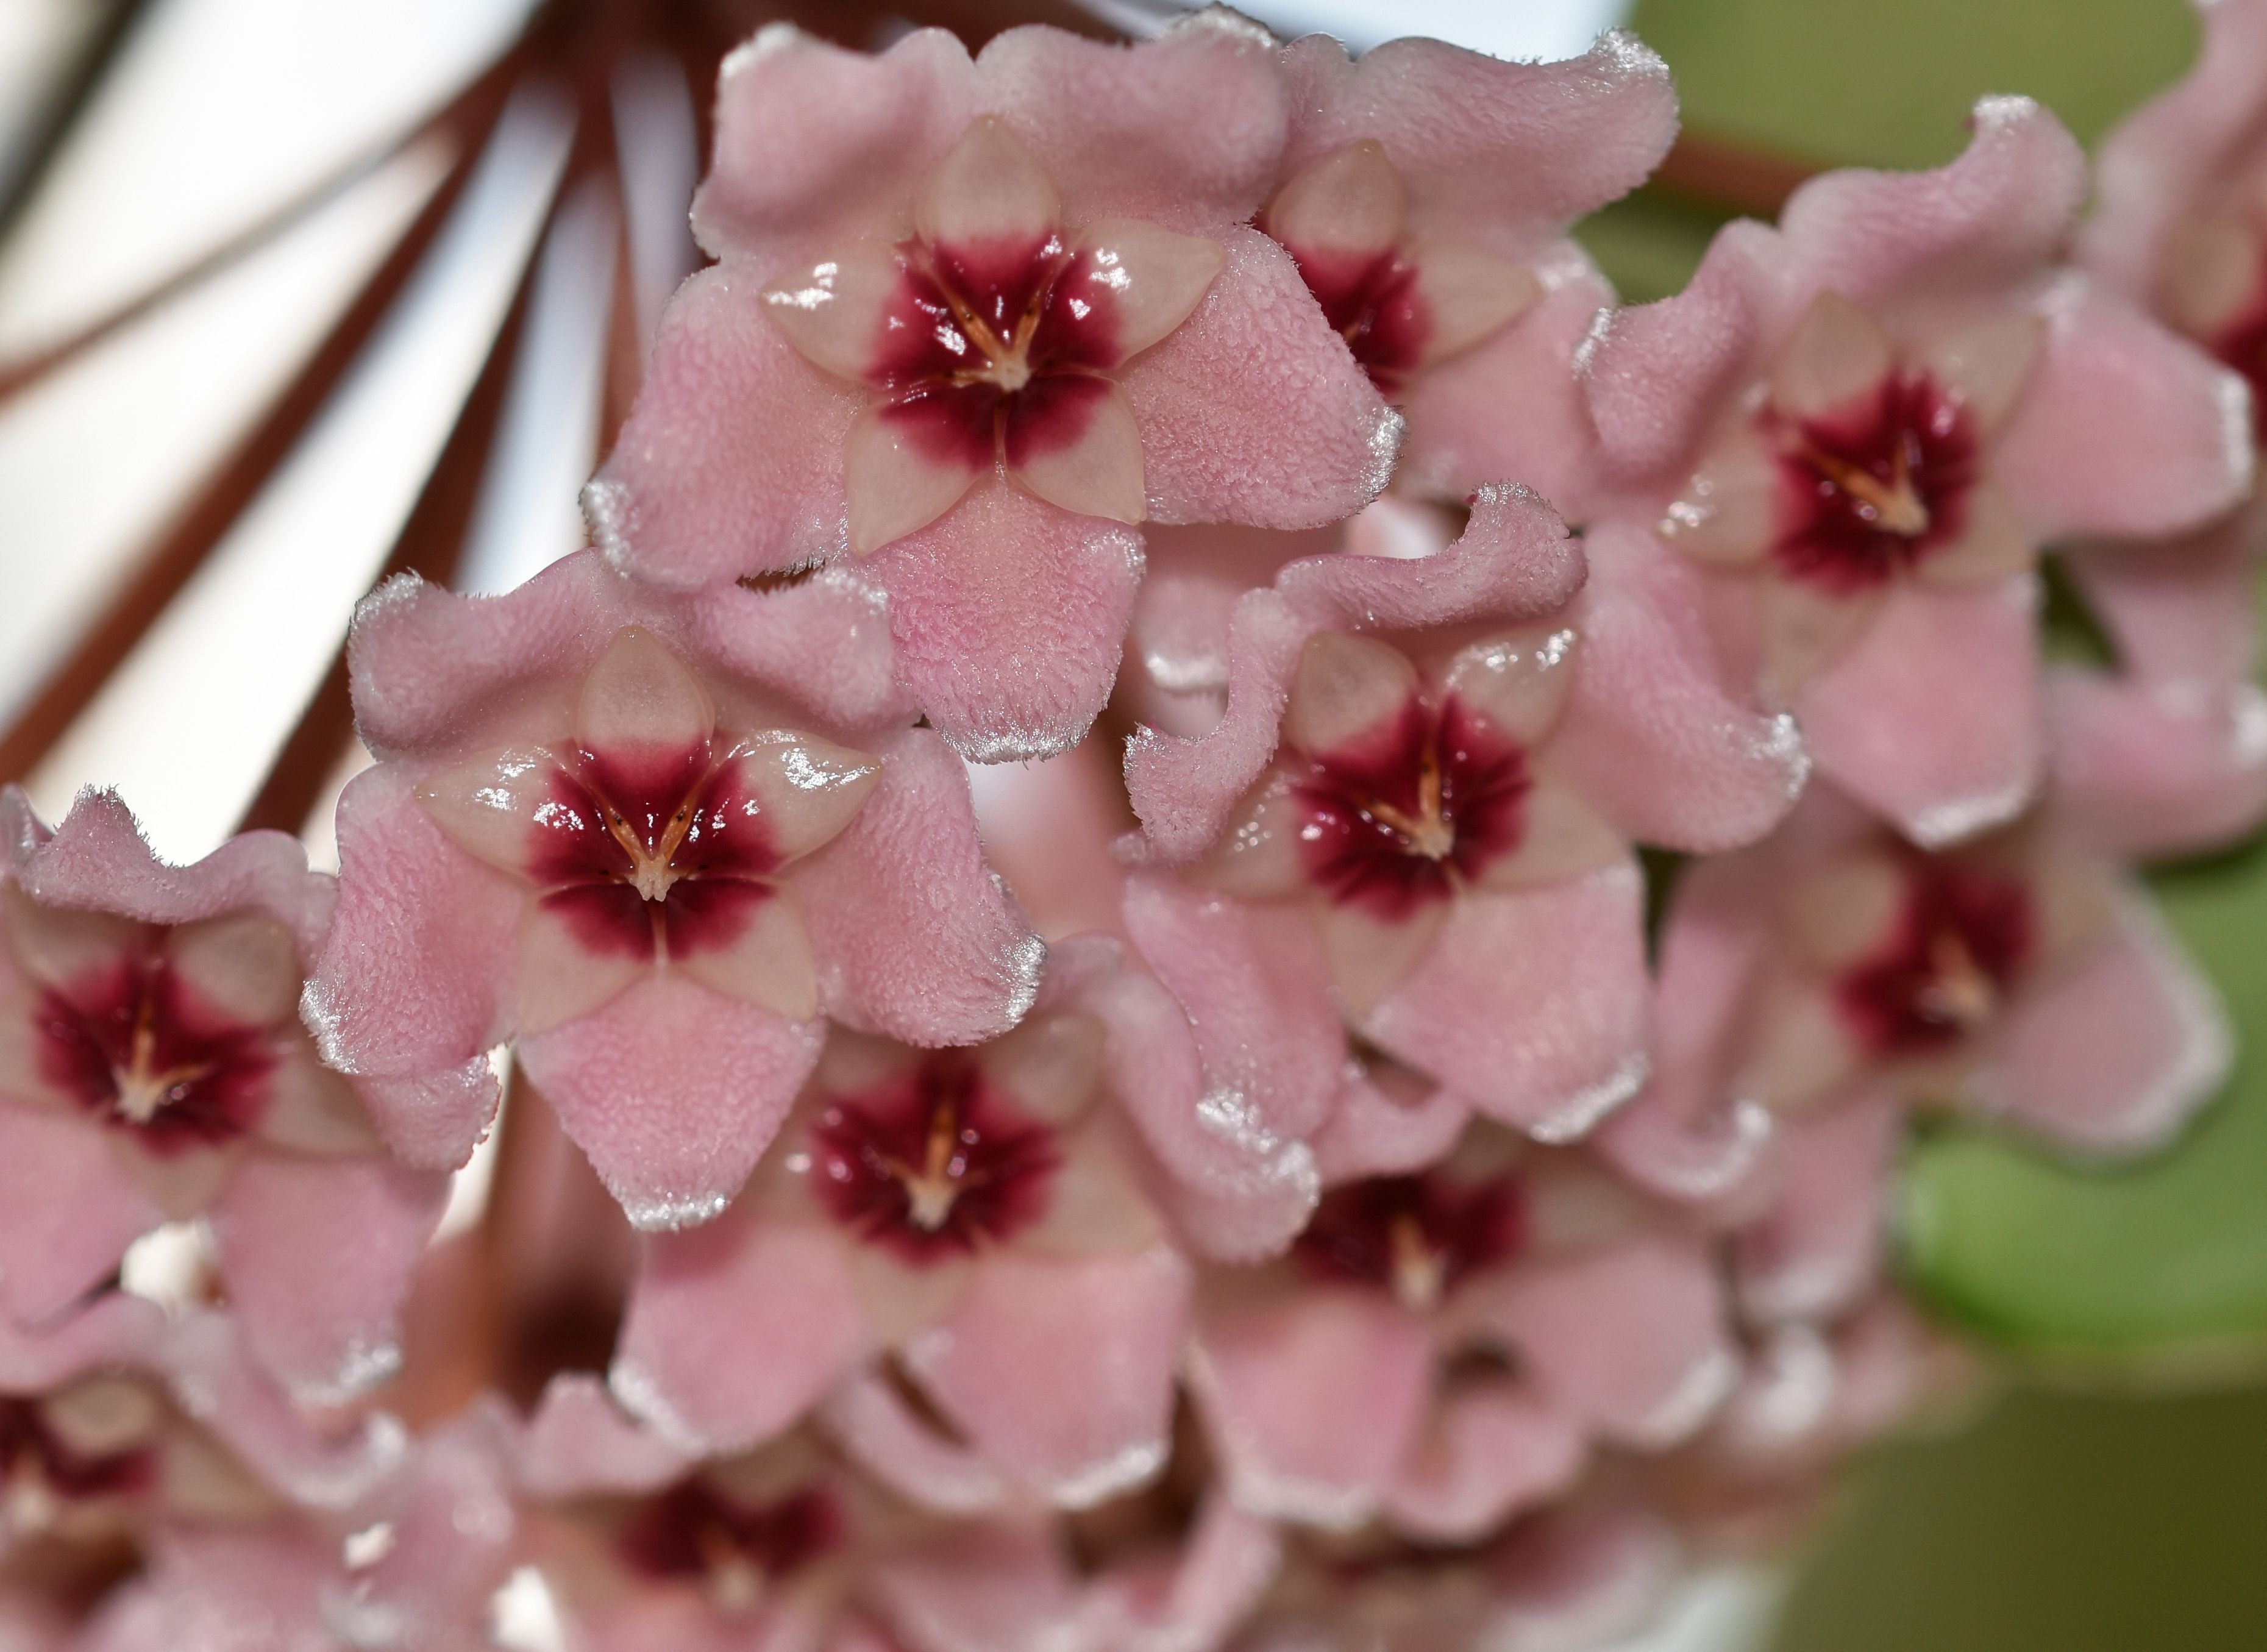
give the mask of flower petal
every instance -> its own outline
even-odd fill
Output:
[[[175,972],[206,1007],[238,1024],[266,1028],[293,1018],[304,973],[292,932],[273,917],[257,911],[242,911],[176,928],[166,938],[165,952]]]
[[[1492,1316],[1544,1394],[1618,1443],[1656,1449],[1690,1436],[1731,1391],[1739,1369],[1726,1332],[1720,1286],[1702,1252],[1681,1242],[1649,1237],[1628,1241],[1586,1257],[1552,1264],[1533,1263],[1513,1276]]]
[[[399,1317],[412,1276],[448,1195],[447,1178],[437,1172],[408,1170],[376,1157],[315,1157],[255,1151],[239,1159],[215,1204],[210,1219],[231,1303],[248,1346],[297,1396],[334,1403],[392,1375],[400,1365]]]
[[[1087,224],[1072,243],[1073,261],[1058,277],[1032,348],[1038,360],[1070,359],[1091,368],[1114,368],[1168,336],[1189,317],[1224,267],[1225,255],[1219,242],[1206,237],[1178,234],[1140,219],[1111,218]]]
[[[2194,528],[2236,503],[2250,488],[2255,461],[2247,393],[2241,380],[2190,344],[2078,275],[2070,275],[2043,300],[2049,331],[2033,378],[1994,457],[1994,473],[2016,498],[2037,538],[2050,540],[2083,533],[2152,538]]]
[[[1419,693],[1416,669],[1399,650],[1371,638],[1326,630],[1310,638],[1302,649],[1292,680],[1283,722],[1283,737],[1292,746],[1312,756],[1326,757],[1388,731],[1405,714]]]
[[[595,1375],[563,1371],[550,1379],[517,1443],[514,1465],[518,1481],[536,1496],[547,1500],[562,1500],[597,1494],[640,1493],[658,1490],[682,1476],[692,1465],[686,1453],[629,1419]]]
[[[166,1329],[163,1311],[151,1303],[118,1291],[97,1296],[84,1309],[35,1331],[24,1328],[11,1315],[0,1314],[0,1392],[20,1394],[52,1391],[92,1368],[143,1365]]]
[[[896,1386],[872,1369],[850,1377],[826,1407],[823,1416],[828,1434],[869,1473],[897,1492],[925,1508],[958,1514],[975,1513],[1007,1506],[1015,1494],[1000,1472],[973,1450],[943,1438],[931,1423],[919,1417]]]
[[[993,411],[996,397],[987,387],[923,390],[899,400],[872,402],[859,414],[846,434],[844,455],[849,546],[860,556],[870,554],[929,525],[951,509],[994,459]]]
[[[518,931],[514,1027],[520,1038],[533,1038],[606,1003],[653,971],[656,959],[651,917],[648,903],[627,885],[579,885],[525,903]]]
[[[825,1224],[771,1218],[745,1204],[717,1222],[646,1240],[608,1381],[624,1404],[673,1441],[712,1452],[740,1450],[788,1429],[825,1399],[869,1349],[844,1239]]]
[[[2231,1061],[2230,1035],[2216,995],[2137,892],[2121,900],[2115,933],[2060,977],[2043,983],[2012,1008],[1992,1058],[1974,1080],[1974,1093],[1983,1111],[2015,1120],[2072,1149],[2094,1155],[2131,1154],[2165,1142],[2220,1087]]]
[[[1944,593],[1911,587],[1895,592],[1851,651],[1804,689],[1794,709],[1820,773],[1891,820],[1922,847],[1940,847],[2009,819],[2027,803],[2037,781],[2041,739],[2035,628],[2038,587],[2028,575],[1978,590]]]
[[[1924,584],[1953,588],[1990,584],[2029,571],[2037,562],[2037,547],[2018,507],[2007,491],[1986,478],[1977,482],[1969,492],[1965,503],[1965,518],[1957,539],[1933,548],[1920,562],[1916,574]]]
[[[680,658],[644,628],[628,625],[616,632],[583,680],[574,705],[572,729],[580,747],[613,767],[642,759],[648,753],[673,766],[685,751],[703,751],[715,724],[715,704]]]
[[[1764,560],[1776,536],[1783,486],[1780,460],[1751,422],[1741,421],[1712,449],[1658,524],[1658,535],[1670,547],[1705,564],[1731,569],[1750,567]]]
[[[1971,413],[1987,438],[1996,437],[2005,427],[2030,384],[2046,339],[2047,323],[2034,312],[2021,311],[1985,316],[1930,339],[1921,355],[1924,364]]]
[[[1001,451],[1008,474],[1020,486],[1044,501],[1075,513],[1135,525],[1146,518],[1141,433],[1123,393],[1107,378],[1083,374],[1044,374],[1031,381],[1009,404]]]
[[[1530,311],[1544,296],[1544,283],[1529,266],[1503,258],[1478,246],[1451,236],[1422,239],[1407,254],[1416,271],[1416,292],[1425,310],[1428,324],[1419,366],[1423,369],[1470,349]]]
[[[2047,686],[2056,807],[2095,849],[2120,857],[2155,858],[2219,849],[2246,836],[2267,813],[2267,697],[2246,682],[2217,690],[2205,681],[2131,682],[2076,670],[2051,671]]]
[[[1587,1444],[1577,1420],[1512,1383],[1493,1383],[1443,1397],[1424,1439],[1386,1500],[1387,1513],[1396,1527],[1429,1543],[1456,1544],[1481,1541],[1511,1516],[1566,1489],[1581,1472]]]
[[[1253,230],[1237,229],[1224,236],[1226,264],[1185,324],[1127,364],[1119,378],[1143,438],[1148,516],[1162,522],[1230,521],[1273,528],[1310,528],[1349,516],[1378,495],[1390,474],[1403,426],[1323,317],[1287,253]]]
[[[583,496],[594,541],[610,563],[658,583],[685,589],[805,563],[847,544],[845,447],[866,393],[810,363],[766,314],[754,281],[722,268],[693,275],[665,310],[641,393],[606,461]]]
[[[1579,638],[1569,628],[1540,626],[1513,632],[1466,647],[1453,657],[1443,678],[1445,690],[1522,746],[1534,746],[1546,737],[1559,719],[1574,675]]]
[[[1325,905],[1317,913],[1332,983],[1344,1014],[1357,1021],[1368,1016],[1408,979],[1437,940],[1448,919],[1449,903],[1436,902],[1420,906],[1398,919],[1383,919],[1358,906]]]
[[[1141,567],[1141,537],[1128,528],[1099,518],[1075,517],[1008,486],[986,486],[934,526],[894,545],[868,567],[869,576],[890,592],[890,623],[900,678],[945,738],[976,761],[998,761],[1045,755],[1076,744],[1108,697]]]
[[[765,313],[807,361],[835,377],[855,382],[886,383],[891,331],[919,321],[907,314],[907,271],[903,254],[890,243],[866,239],[833,251],[809,267],[797,268],[767,285],[760,293]]]
[[[1395,1057],[1459,1092],[1483,1112],[1547,1141],[1573,1140],[1634,1092],[1645,1076],[1647,980],[1642,935],[1642,880],[1632,863],[1517,894],[1466,893],[1455,900],[1442,937],[1402,987],[1363,1022],[1361,1030]]]
[[[701,927],[693,932],[673,912],[671,920],[671,966],[722,995],[775,1012],[791,1021],[808,1021],[818,1013],[818,974],[808,933],[790,899],[766,885],[726,878],[701,880],[672,895],[671,907],[692,904]],[[687,896],[702,897],[696,904],[688,902]]]
[[[1841,1317],[1878,1283],[1884,1263],[1886,1203],[1902,1120],[1898,1111],[1886,1097],[1870,1095],[1787,1123],[1781,1133],[1781,1190],[1769,1211],[1738,1232],[1735,1277],[1743,1313],[1767,1325],[1803,1320],[1820,1324]]]
[[[1515,852],[1492,862],[1477,882],[1478,887],[1498,891],[1511,891],[1562,881],[1615,866],[1627,859],[1629,844],[1612,826],[1569,789],[1543,779],[1524,797],[1521,836]]]
[[[979,1259],[963,1296],[943,1323],[906,1347],[906,1362],[942,1409],[987,1457],[1027,1485],[1063,1506],[1085,1507],[1146,1480],[1164,1464],[1174,1383],[1190,1285],[1189,1267],[1175,1252],[1162,1247],[1141,1254],[1047,1259],[1000,1250]]]
[[[1372,1515],[1419,1443],[1432,1387],[1434,1357],[1422,1323],[1382,1295],[1333,1289],[1303,1292],[1258,1308],[1210,1311],[1199,1318],[1191,1358],[1190,1382],[1237,1507],[1264,1517],[1333,1526],[1352,1525]]]
[[[18,1322],[33,1325],[55,1316],[110,1274],[132,1241],[161,1224],[165,1217],[131,1177],[99,1127],[80,1120],[0,1103],[0,1307]]]
[[[715,1216],[741,1185],[783,1120],[796,1090],[815,1063],[824,1033],[820,1024],[789,1022],[768,1010],[728,1000],[689,980],[656,972],[615,996],[601,1008],[521,1043],[521,1062],[635,1226],[649,1230],[686,1226]]]

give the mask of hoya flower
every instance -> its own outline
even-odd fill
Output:
[[[1486,489],[1456,545],[1416,561],[1327,554],[1284,567],[1271,588],[1240,598],[1230,627],[1226,709],[1216,727],[1194,741],[1145,731],[1129,746],[1126,777],[1149,858],[1255,910],[1290,977],[1340,1010],[1354,1032],[1493,1116],[1556,1140],[1579,1134],[1638,1087],[1645,1069],[1647,981],[1640,924],[1642,889],[1631,839],[1713,848],[1758,835],[1787,808],[1804,775],[1801,750],[1784,724],[1743,709],[1716,688],[1702,639],[1616,576],[1577,599],[1583,562],[1554,516],[1523,489]],[[1187,1002],[1156,940],[1143,939],[1144,951]]]
[[[888,1523],[882,1506],[806,1435],[795,1435],[751,1454],[706,1462],[633,1422],[591,1377],[567,1376],[554,1378],[513,1452],[528,1556],[574,1646],[598,1652],[706,1651],[749,1647],[811,1647],[833,1652],[890,1652],[854,1598],[862,1567]]]
[[[1647,1626],[1683,1572],[1685,1546],[1663,1512],[1624,1492],[1586,1497],[1580,1505],[1520,1522],[1481,1545],[1429,1546],[1374,1527],[1346,1537],[1303,1534],[1276,1586],[1235,1652],[1481,1652],[1501,1648],[1584,1648],[1618,1644]]]
[[[1968,152],[1933,173],[1830,173],[1795,193],[1777,230],[1743,222],[1723,230],[1684,295],[1611,318],[1586,360],[1589,400],[1617,496],[1610,511],[1706,575],[1711,618],[1728,669],[1794,713],[1822,773],[1927,846],[1944,843],[2012,818],[2033,795],[2040,758],[2034,563],[2040,544],[2080,534],[2156,537],[2193,528],[2238,502],[2251,480],[2247,398],[2238,379],[2087,278],[2055,265],[2084,189],[2083,156],[2058,123],[2027,99],[1994,98],[1978,104]]]
[[[1430,1162],[1333,1156],[1332,1186],[1286,1259],[1266,1267],[1208,1274],[1197,1317],[1191,1378],[1231,1494],[1249,1512],[1341,1529],[1380,1517],[1412,1538],[1441,1543],[1478,1542],[1513,1516],[1566,1492],[1596,1444],[1658,1450],[1691,1435],[1737,1378],[1720,1282],[1705,1241],[1561,1150],[1537,1149],[1483,1121]]]
[[[1613,293],[1565,228],[1642,182],[1666,152],[1676,129],[1676,102],[1666,64],[1632,36],[1615,32],[1579,59],[1547,63],[1504,62],[1435,40],[1388,41],[1352,62],[1339,42],[1318,33],[1284,48],[1293,113],[1278,186],[1259,223],[1289,251],[1327,317],[1382,392],[1410,420],[1402,485],[1458,499],[1488,481],[1515,477],[1570,510],[1588,483],[1589,425],[1572,367],[1575,350]]]
[[[285,1507],[259,1518],[163,1522],[147,1532],[144,1570],[104,1599],[78,1642],[91,1652],[174,1652],[178,1648],[282,1647],[324,1652],[393,1646],[463,1652],[490,1646],[487,1605],[505,1574],[517,1524],[492,1414],[479,1409],[422,1440],[399,1474],[350,1509],[337,1511]]]
[[[396,1311],[445,1193],[445,1178],[391,1159],[352,1083],[322,1066],[297,1013],[303,981],[326,936],[336,892],[331,879],[308,870],[301,846],[280,833],[247,833],[187,868],[160,863],[115,795],[88,791],[52,834],[14,790],[0,796],[9,858],[0,882],[0,1307],[25,1325],[52,1319],[115,1272],[129,1244],[169,1221],[209,1220],[224,1286],[253,1347],[296,1388],[333,1396],[377,1380],[393,1367]]]
[[[746,1177],[818,1057],[828,1017],[926,1045],[972,1042],[1011,1024],[1030,1002],[1043,951],[981,861],[959,761],[891,689],[877,610],[831,576],[763,596],[732,586],[679,598],[636,587],[590,554],[563,561],[507,598],[459,598],[407,578],[380,590],[357,614],[352,651],[357,724],[379,761],[348,787],[338,817],[343,874],[339,918],[307,1001],[328,1061],[375,1081],[388,1139],[413,1163],[461,1163],[494,1106],[485,1052],[504,1039],[636,1224],[664,1228],[714,1216]]]
[[[943,30],[920,30],[869,58],[775,26],[728,60],[720,87],[715,162],[693,208],[696,236],[722,261],[689,282],[665,318],[646,389],[585,503],[607,556],[645,579],[687,587],[844,557],[859,582],[886,594],[900,680],[954,745],[983,761],[1029,756],[1074,744],[1105,700],[1141,564],[1141,522],[1229,519],[1293,528],[1342,518],[1384,486],[1401,429],[1302,287],[1291,259],[1247,223],[1267,197],[1285,138],[1287,91],[1272,40],[1253,25],[1214,9],[1134,48],[1107,46],[1043,26],[1009,31],[973,58]]]
[[[649,1241],[611,1377],[616,1393],[673,1437],[732,1450],[772,1438],[816,1411],[869,1470],[917,1498],[958,1508],[1000,1502],[1019,1488],[1068,1505],[1085,1505],[1154,1474],[1163,1458],[1190,1275],[1139,1180],[1135,1141],[1114,1098],[1107,1028],[1089,1001],[1112,989],[1114,948],[1095,942],[1063,944],[1031,1016],[1011,1033],[974,1050],[923,1053],[876,1041],[837,1041],[767,1162],[732,1210],[711,1228]],[[923,1407],[948,1421],[950,1436],[932,1425]]]

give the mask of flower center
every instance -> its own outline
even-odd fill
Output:
[[[965,1056],[933,1055],[897,1085],[828,1107],[814,1129],[818,1193],[837,1219],[917,1264],[1007,1238],[1038,1217],[1060,1158],[1051,1130],[1023,1116],[984,1081]]]
[[[1398,717],[1376,736],[1313,758],[1295,789],[1304,816],[1299,836],[1309,874],[1334,902],[1363,906],[1383,918],[1398,919],[1426,902],[1449,896],[1459,880],[1475,879],[1493,860],[1516,848],[1524,833],[1524,800],[1532,785],[1523,750],[1449,697],[1436,712],[1412,697]]]
[[[844,1538],[842,1513],[823,1489],[806,1489],[768,1503],[745,1503],[726,1494],[703,1478],[682,1481],[638,1507],[620,1533],[617,1546],[629,1566],[652,1578],[700,1580],[721,1611],[739,1614],[753,1610],[774,1583],[785,1580],[840,1546]]]
[[[43,1075],[106,1122],[135,1130],[147,1145],[165,1150],[224,1144],[252,1127],[264,1102],[274,1059],[262,1030],[230,1024],[195,1002],[166,963],[144,958],[122,960],[65,988],[42,991],[36,1011]]]
[[[132,1493],[148,1485],[153,1465],[148,1450],[137,1445],[111,1452],[90,1453],[75,1450],[48,1422],[37,1400],[0,1399],[0,1530],[29,1536],[50,1530],[69,1501]]]
[[[1913,569],[1925,556],[1954,541],[1965,524],[1967,496],[1976,479],[1979,447],[1971,415],[1925,373],[1893,373],[1851,414],[1787,423],[1778,433],[1786,507],[1773,553],[1784,572],[1844,594],[1872,587]]]
[[[1525,1247],[1528,1228],[1525,1189],[1509,1174],[1470,1182],[1434,1170],[1414,1175],[1375,1178],[1344,1185],[1326,1193],[1295,1246],[1295,1255],[1316,1275],[1385,1288],[1413,1312],[1432,1309],[1464,1278],[1514,1259]]]
[[[1970,866],[1933,860],[1916,863],[1895,929],[1877,954],[1845,974],[1836,989],[1844,1014],[1870,1046],[1883,1054],[1917,1054],[1944,1048],[1989,1027],[2035,949],[2036,916],[2029,890],[2014,877]]]

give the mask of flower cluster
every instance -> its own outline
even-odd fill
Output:
[[[1130,48],[1026,27],[971,54],[937,30],[863,56],[773,26],[727,61],[694,230],[713,259],[669,307],[641,397],[584,501],[596,544],[495,598],[394,580],[355,618],[350,678],[368,767],[339,803],[335,883],[275,834],[249,833],[189,868],[158,863],[117,797],[90,791],[55,829],[0,799],[0,1633],[9,1648],[1194,1652],[1596,1644],[1640,1622],[1684,1560],[1781,1527],[1842,1454],[1961,1384],[1966,1357],[1899,1295],[1884,1254],[1886,1192],[1908,1120],[1959,1108],[2092,1156],[2155,1146],[2216,1090],[2230,1054],[2216,1002],[2150,911],[2131,863],[2226,841],[2267,811],[2267,730],[2242,597],[2259,534],[2248,384],[2267,383],[2267,6],[2221,0],[2205,66],[2110,142],[2089,221],[2083,154],[2029,100],[1986,99],[1964,155],[1936,173],[1821,176],[1771,225],[1728,225],[1681,297],[1623,309],[1566,229],[1647,177],[1676,123],[1665,66],[1620,34],[1570,62],[1508,65],[1432,41],[1283,43],[1216,9]],[[596,1358],[539,1363],[514,1404],[415,1379],[466,1255],[428,1241],[510,1076],[512,1121],[548,1117],[589,1162],[626,1259]],[[2042,664],[2040,557],[2051,552],[2115,643],[2108,667]],[[163,1311],[143,1277],[163,1246],[191,1259]]]

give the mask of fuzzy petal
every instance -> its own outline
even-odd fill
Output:
[[[1656,1448],[1691,1435],[1732,1389],[1739,1369],[1724,1326],[1721,1288],[1702,1252],[1667,1239],[1645,1238],[1563,1263],[1531,1265],[1515,1275],[1493,1317],[1544,1392],[1617,1441]]]
[[[825,1011],[848,1024],[926,1046],[976,1042],[1006,1031],[1030,1009],[1045,950],[983,862],[963,767],[935,733],[911,729],[873,746],[884,761],[884,777],[856,817],[835,840],[790,870],[789,879],[811,935]]]
[[[2267,697],[2247,682],[2217,687],[2206,680],[2120,681],[2095,672],[2051,671],[2047,682],[2052,781],[2059,811],[2096,850],[2119,857],[2158,858],[2219,849],[2248,835],[2267,814]]]
[[[1176,1253],[1162,1248],[1141,1255],[1051,1259],[1001,1251],[980,1260],[965,1293],[943,1323],[906,1346],[906,1362],[942,1408],[994,1463],[1060,1504],[1082,1508],[1147,1480],[1165,1461],[1175,1371],[1190,1289],[1190,1270]]]
[[[1585,540],[1594,576],[1571,616],[1581,640],[1573,695],[1550,754],[1553,769],[1619,828],[1635,840],[1689,851],[1714,852],[1756,841],[1783,819],[1808,779],[1809,758],[1792,717],[1764,714],[1726,684],[1702,618],[1702,576],[1633,527],[1606,524]]]
[[[1144,442],[1148,514],[1163,523],[1231,521],[1272,528],[1310,528],[1348,516],[1377,496],[1390,475],[1403,427],[1324,318],[1285,251],[1253,230],[1237,229],[1226,234],[1226,265],[1187,322],[1126,366],[1120,378]]]
[[[415,1267],[448,1197],[447,1178],[437,1172],[409,1170],[379,1159],[253,1153],[238,1163],[214,1208],[211,1220],[224,1278],[248,1347],[297,1394],[323,1401],[343,1399],[392,1374],[399,1366],[399,1316]]]
[[[1578,1138],[1638,1089],[1646,1074],[1647,980],[1642,933],[1643,881],[1632,863],[1516,894],[1469,893],[1457,898],[1441,939],[1408,980],[1366,1019],[1362,1030],[1388,1052],[1469,1099],[1478,1109],[1546,1141]]]
[[[1579,58],[1548,63],[1506,62],[1429,39],[1393,40],[1350,62],[1344,46],[1324,35],[1311,35],[1284,48],[1284,64],[1295,115],[1282,165],[1288,174],[1359,138],[1379,141],[1409,192],[1412,222],[1420,231],[1469,233],[1478,225],[1510,255],[1525,255],[1565,226],[1640,184],[1659,163],[1676,131],[1676,102],[1666,64],[1631,35],[1614,31]]]
[[[2036,579],[2025,575],[1995,586],[1958,592],[1903,589],[1892,595],[1853,650],[1804,689],[1794,708],[1819,773],[1886,816],[1924,848],[1946,845],[2012,818],[2028,802],[2037,782],[2042,742],[2035,629],[2038,590]]]
[[[1508,1383],[1447,1396],[1438,1407],[1429,1432],[1387,1503],[1395,1526],[1432,1542],[1450,1543],[1478,1541],[1514,1513],[1566,1488],[1582,1466],[1586,1444],[1581,1427],[1572,1416]]]
[[[719,1222],[648,1240],[609,1381],[625,1404],[675,1443],[737,1450],[780,1434],[824,1399],[868,1349],[868,1335],[844,1242],[823,1225],[769,1220],[745,1208]]]
[[[987,485],[933,525],[890,547],[867,564],[868,576],[888,592],[900,679],[952,745],[979,761],[999,761],[1046,755],[1077,743],[1108,699],[1142,565],[1141,537],[1124,525],[1069,512],[1008,486]]]
[[[2255,461],[2248,393],[2239,378],[2137,310],[2073,275],[2050,292],[2043,302],[2050,329],[2038,364],[1994,460],[1996,476],[2012,491],[2038,539],[2051,540],[2082,533],[2153,538],[2196,527],[2238,503],[2250,488]]]
[[[522,1043],[521,1062],[633,1222],[642,1230],[673,1228],[708,1220],[720,1212],[747,1176],[783,1120],[797,1089],[816,1062],[824,1034],[822,1024],[789,1022],[768,1010],[729,1000],[678,975],[657,971],[597,1010]]]
[[[1200,1322],[1191,1369],[1194,1392],[1224,1463],[1226,1482],[1239,1508],[1262,1516],[1332,1525],[1357,1523],[1376,1510],[1420,1437],[1433,1375],[1433,1353],[1422,1323],[1383,1296],[1351,1291],[1307,1292],[1262,1308],[1209,1312]]]
[[[756,277],[723,266],[699,273],[682,288],[665,312],[640,397],[583,502],[594,541],[613,565],[661,584],[686,589],[818,559],[847,546],[845,445],[864,393],[811,363],[767,314]]]
[[[2138,892],[2127,894],[2113,936],[2058,979],[2046,982],[2012,1010],[1989,1065],[1973,1080],[1974,1093],[1983,1111],[2013,1120],[2075,1151],[2095,1156],[2137,1153],[2167,1142],[2225,1080],[2231,1059],[2230,1034],[2215,994]]]
[[[96,1296],[85,1308],[38,1331],[23,1329],[9,1316],[0,1314],[0,1394],[30,1394],[55,1391],[81,1374],[96,1368],[145,1364],[166,1329],[163,1311],[153,1303],[115,1291]]]
[[[629,1420],[595,1376],[564,1371],[550,1379],[517,1443],[515,1466],[518,1480],[539,1499],[561,1500],[598,1493],[645,1492],[660,1489],[682,1475],[691,1465],[686,1453]]]
[[[74,1118],[0,1102],[0,1307],[18,1322],[35,1325],[59,1313],[108,1275],[133,1241],[165,1219],[129,1172],[100,1127]]]

